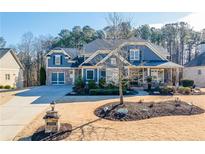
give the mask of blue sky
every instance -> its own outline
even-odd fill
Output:
[[[107,25],[106,18],[108,14],[106,13],[82,13],[84,12],[78,13],[73,13],[68,13],[0,13],[0,36],[3,36],[7,42],[7,45],[14,44],[14,45],[20,42],[22,34],[29,31],[35,35],[33,36],[45,35],[49,34],[53,36],[57,36],[61,29],[66,29],[64,28],[70,29],[76,25],[83,26],[88,25],[96,29],[101,29]],[[144,24],[150,24],[157,27],[163,24],[171,22],[175,22],[181,19],[185,18],[192,13],[159,13],[153,12],[155,13],[123,13],[123,17],[131,17],[134,27]]]

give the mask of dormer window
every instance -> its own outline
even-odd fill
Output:
[[[130,60],[140,60],[140,53],[139,49],[130,49]]]
[[[61,55],[55,55],[55,65],[60,65],[61,63]]]

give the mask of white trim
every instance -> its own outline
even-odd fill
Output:
[[[65,50],[61,49],[56,50],[54,49],[55,50],[50,50],[46,55],[46,56],[50,55],[54,53],[62,53],[70,57],[71,59],[71,56],[66,53]]]
[[[76,69],[73,67],[47,67],[47,69]]]
[[[54,85],[65,85],[65,72],[51,72],[51,84]],[[63,84],[59,84],[59,79],[58,81],[59,77],[59,73],[63,73],[64,75],[64,82],[63,80],[64,83]],[[52,79],[52,75],[53,73],[57,73],[57,82],[56,80],[57,84],[53,84],[52,81],[53,83]],[[54,80],[54,82],[55,82],[55,81]],[[61,82],[62,82],[62,81],[61,80]]]
[[[63,55],[54,55],[55,59],[55,65],[61,65],[61,56]]]
[[[115,50],[114,50],[111,52],[104,58],[99,62],[96,64],[96,66],[104,62],[111,56],[114,54],[115,56],[117,56],[119,55],[116,55],[117,53],[116,54],[117,50],[116,48]],[[120,55],[119,56],[119,57],[121,61],[128,64],[129,65],[131,65],[125,58]]]
[[[129,53],[130,60],[135,60],[139,61],[140,59],[140,50],[138,49],[130,49],[130,55]],[[131,52],[133,52],[134,57],[131,59]],[[136,57],[135,52],[139,53],[138,54],[138,57]]]
[[[80,66],[81,66],[85,63],[87,63],[94,58],[94,57],[100,53],[108,53],[112,50],[99,50],[95,51],[91,56],[90,54],[89,58],[87,58],[84,62],[79,65]]]
[[[95,72],[94,74],[94,69],[86,69],[86,80],[94,80]],[[93,79],[88,79],[87,76],[87,71],[92,71],[93,73]]]

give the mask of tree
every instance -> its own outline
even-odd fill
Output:
[[[140,38],[146,40],[150,40],[151,33],[150,26],[146,24],[141,26],[137,29],[137,30]]]
[[[109,25],[108,27],[107,25],[107,29],[109,32],[109,37],[112,41],[114,43],[119,40],[125,38],[125,36],[128,36],[126,30],[125,33],[121,31],[123,30],[122,25],[124,25],[125,21],[121,15],[117,13],[110,13],[108,16],[107,21]],[[117,57],[116,58],[118,70],[118,80],[119,90],[120,100],[120,104],[122,104],[124,103],[123,96],[123,84],[124,74],[125,70],[124,63],[120,58],[120,56],[123,56],[122,49],[119,47],[118,47],[115,49]],[[131,23],[130,21],[127,23]]]
[[[0,48],[4,48],[6,44],[6,42],[3,37],[0,37]]]
[[[44,67],[41,67],[40,70],[40,85],[45,85],[46,83],[46,72]]]
[[[33,77],[32,73],[33,73],[32,69],[33,65],[32,61],[34,56],[34,52],[32,52],[33,50],[33,34],[30,32],[28,32],[24,34],[23,33],[21,42],[18,46],[18,48],[20,52],[19,54],[19,58],[22,64],[24,65],[25,69],[24,74],[24,78],[26,82],[26,86],[31,86],[33,81],[32,80],[32,75]]]

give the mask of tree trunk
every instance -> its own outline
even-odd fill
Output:
[[[121,70],[122,72],[121,68],[121,64],[118,65],[120,65],[119,68],[119,90],[120,100],[120,104],[123,104],[124,103],[123,98],[123,91],[122,78],[122,74]]]

